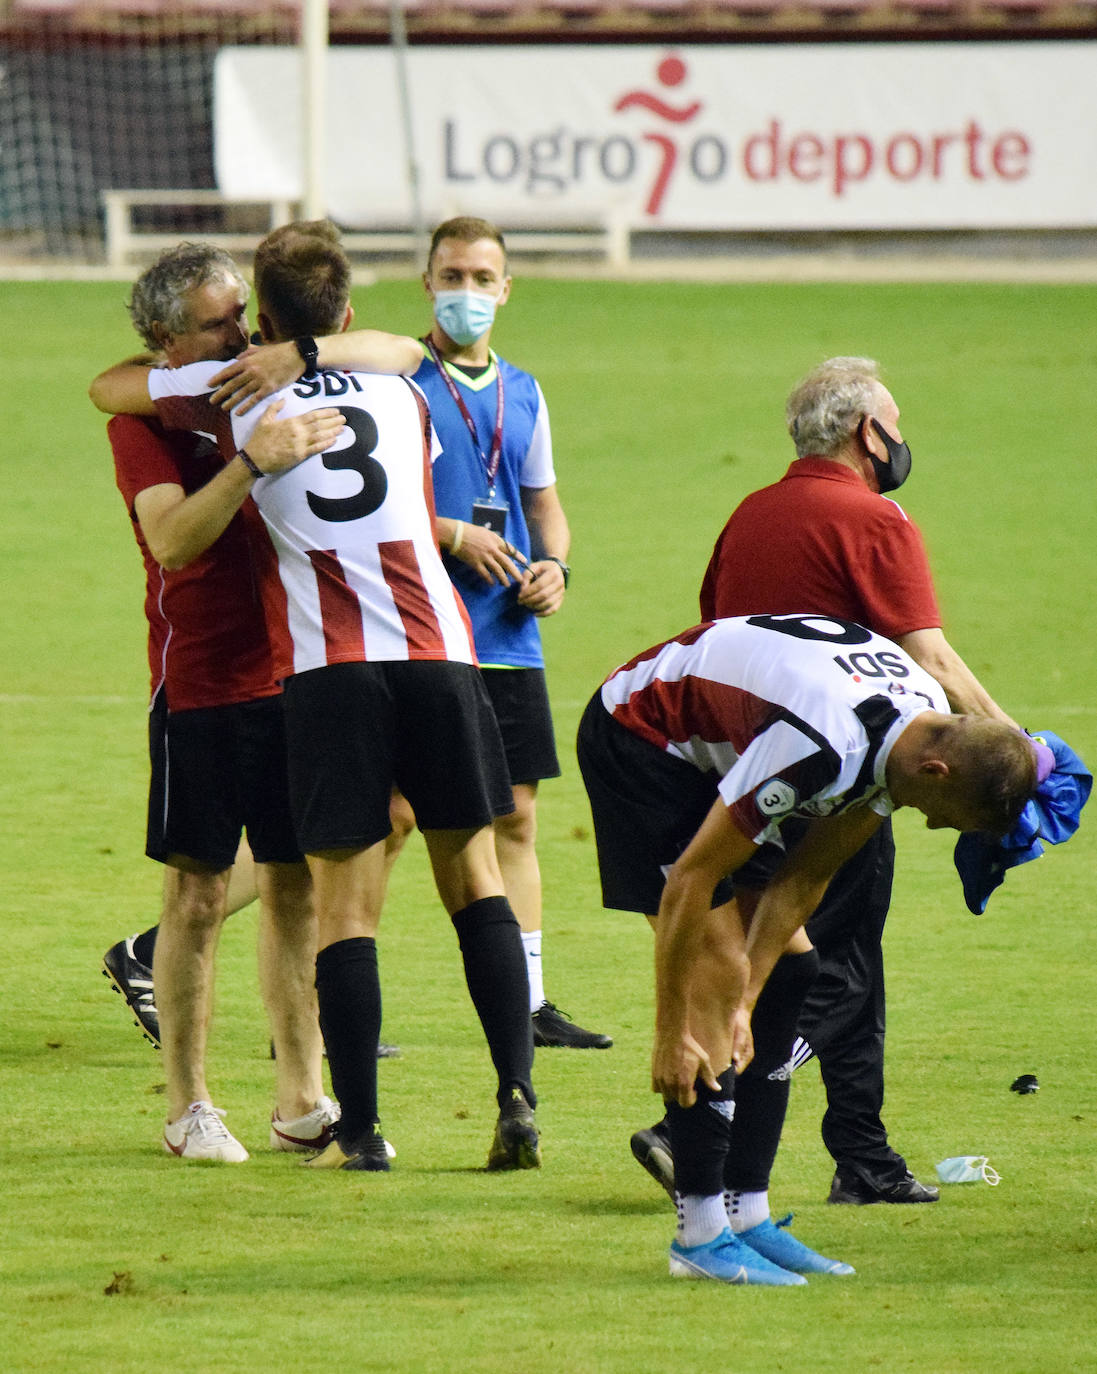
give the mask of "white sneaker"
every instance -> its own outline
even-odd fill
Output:
[[[340,1118],[340,1106],[326,1096],[322,1096],[314,1109],[303,1117],[292,1121],[281,1121],[276,1110],[271,1119],[270,1144],[273,1150],[291,1152],[311,1152],[323,1150],[333,1140],[332,1127]]]
[[[163,1145],[165,1151],[186,1160],[208,1160],[226,1162],[243,1162],[249,1159],[248,1152],[231,1134],[223,1124],[224,1111],[207,1102],[200,1101],[192,1104],[178,1121],[164,1124]]]

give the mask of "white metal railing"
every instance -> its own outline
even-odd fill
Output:
[[[230,199],[215,189],[112,189],[101,191],[105,217],[105,257],[110,268],[122,269],[132,265],[136,255],[160,251],[182,240],[211,241],[231,252],[251,253],[264,233],[294,219],[298,206],[292,201],[278,198],[247,200]],[[620,224],[558,228],[503,228],[510,253],[549,254],[598,253],[613,267],[625,267],[630,258],[630,234],[626,225]],[[135,225],[133,211],[141,207],[218,208],[264,207],[266,226],[261,232],[175,231],[168,233]],[[417,234],[411,229],[347,231],[340,238],[347,252],[408,253],[417,249]]]
[[[132,212],[138,207],[224,208],[231,205],[259,205],[267,207],[268,229],[275,228],[293,218],[293,205],[287,200],[228,201],[219,191],[211,189],[110,189],[101,192],[105,215],[105,252],[108,266],[121,268],[130,264],[135,251],[159,251],[176,243],[182,238],[198,240],[211,239],[229,251],[250,251],[261,236],[254,233],[164,233],[135,226]]]

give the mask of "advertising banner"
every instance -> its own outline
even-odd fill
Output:
[[[515,229],[615,223],[632,229],[781,230],[1088,227],[1097,224],[1097,42],[812,45],[412,47],[408,53],[414,144],[424,211],[431,222],[454,213],[476,213]],[[406,147],[391,49],[333,48],[327,56],[325,183],[330,215],[350,228],[408,225],[412,216]],[[300,55],[290,48],[228,48],[218,55],[215,77],[215,158],[219,188],[231,197],[300,197],[301,185]]]

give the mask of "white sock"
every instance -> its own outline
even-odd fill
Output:
[[[531,1012],[537,1011],[545,1000],[541,950],[542,942],[542,931],[523,932],[521,937],[525,954],[530,993],[530,1006]]]
[[[727,1229],[728,1221],[722,1193],[710,1196],[676,1194],[677,1226],[677,1240],[680,1245],[690,1247],[709,1243]]]
[[[752,1229],[769,1218],[768,1191],[753,1192],[741,1191],[730,1191],[723,1194],[728,1223],[733,1233],[739,1234]]]

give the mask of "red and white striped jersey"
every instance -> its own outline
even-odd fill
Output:
[[[885,765],[892,746],[912,718],[925,710],[950,711],[941,687],[894,643],[852,623],[816,615],[760,615],[709,622],[645,652],[613,673],[600,689],[603,705],[630,731],[719,780],[719,792],[739,829],[755,843],[779,839],[778,824],[789,816],[809,818],[833,815],[862,804],[886,816],[894,808],[886,790]]]
[[[436,445],[424,397],[406,378],[326,370],[279,393],[283,417],[326,406],[337,406],[347,418],[347,428],[332,447],[283,473],[258,479],[251,491],[269,537],[255,549],[276,672],[280,678],[326,665],[355,661],[434,660],[476,663],[468,615],[444,568],[436,541],[430,467]],[[150,392],[166,425],[213,432],[227,461],[247,441],[270,398],[242,417],[227,417],[208,403],[209,381],[224,365],[203,363],[177,369],[155,369],[150,375]]]

